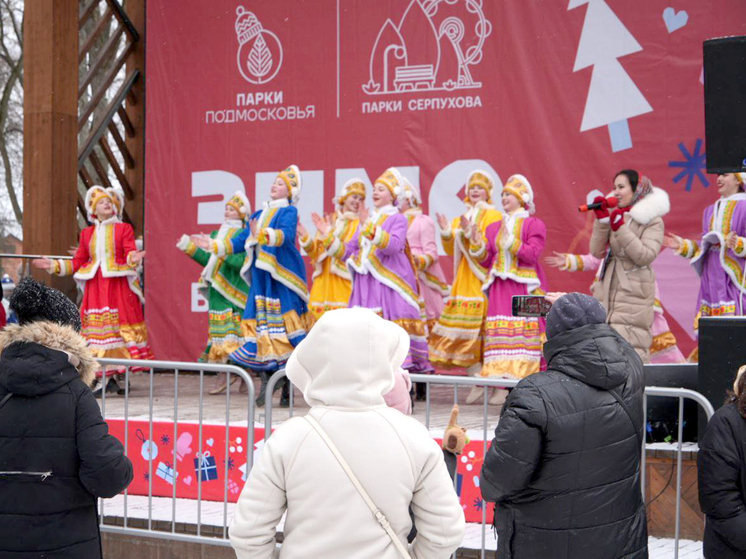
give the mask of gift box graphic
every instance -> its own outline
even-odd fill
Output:
[[[202,482],[214,480],[218,480],[218,472],[215,457],[211,456],[210,451],[203,453],[198,453],[196,458],[194,460],[195,468],[195,472]]]
[[[159,462],[158,467],[157,465],[156,475],[168,483],[174,485],[175,477],[179,475],[174,470],[170,463]]]

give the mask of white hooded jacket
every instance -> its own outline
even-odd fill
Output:
[[[465,526],[464,515],[445,465],[441,449],[421,423],[385,405],[383,396],[394,386],[394,371],[399,369],[409,349],[409,338],[404,330],[364,308],[334,310],[324,314],[287,362],[287,376],[303,393],[312,415],[327,433],[374,502],[380,508],[404,545],[412,524],[408,509],[411,504],[418,534],[410,549],[411,557],[433,559],[449,557],[461,543]],[[276,526],[287,509],[280,558],[371,559],[401,559],[397,550],[320,436],[303,417],[296,417],[282,424],[269,438],[241,493],[229,537],[239,559],[257,559],[273,557]]]

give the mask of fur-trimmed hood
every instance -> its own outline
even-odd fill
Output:
[[[669,197],[666,191],[660,188],[652,186],[652,192],[634,204],[629,213],[630,218],[643,225],[646,225],[654,220],[655,218],[662,217],[670,211],[670,202]]]
[[[11,324],[0,332],[0,380],[11,392],[17,391],[12,389],[13,375],[38,376],[47,373],[54,375],[53,384],[64,384],[65,378],[64,370],[72,367],[86,385],[90,386],[95,378],[95,373],[99,366],[89,348],[86,340],[72,328],[48,321],[37,321],[23,325]],[[34,352],[34,347],[27,344],[35,344],[54,351],[50,352]],[[35,386],[40,394],[41,387],[38,387],[42,379],[36,379]]]

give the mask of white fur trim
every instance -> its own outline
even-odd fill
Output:
[[[248,199],[244,193],[240,191],[236,191],[233,197],[237,197],[241,200],[242,204],[241,212],[243,217],[248,217],[251,213],[251,207],[250,203]]]
[[[374,236],[371,242],[377,246],[379,245],[383,237],[383,235],[384,231],[382,227],[378,226],[377,226],[375,231]]]
[[[268,241],[267,245],[272,247],[276,246],[277,242],[277,234],[273,228],[268,227],[264,230],[267,235],[268,239]]]
[[[652,186],[652,192],[634,204],[629,213],[630,218],[645,226],[656,218],[665,216],[670,210],[670,201],[669,196],[665,190]]]
[[[186,251],[187,248],[190,242],[190,239],[188,235],[184,234],[183,234],[177,243],[176,246],[179,250]]]

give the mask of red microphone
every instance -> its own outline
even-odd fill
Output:
[[[597,202],[599,203],[594,203],[582,205],[578,207],[578,212],[586,212],[591,211],[596,209],[600,209],[603,207],[601,202]],[[613,196],[609,196],[606,200],[606,204],[607,208],[615,208],[618,204],[618,199]]]

